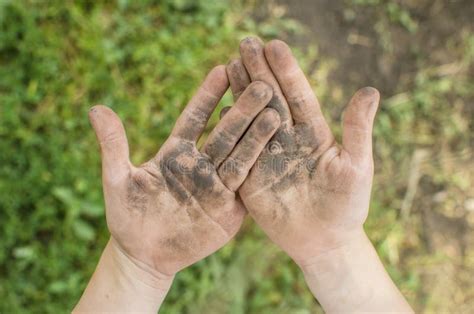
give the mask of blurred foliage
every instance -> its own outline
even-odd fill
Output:
[[[108,237],[103,209],[98,148],[87,120],[87,112],[92,104],[100,103],[110,106],[121,116],[127,129],[133,161],[139,164],[152,156],[167,137],[179,113],[209,69],[236,55],[239,40],[247,34],[256,33],[265,38],[288,38],[303,30],[299,24],[284,17],[284,11],[277,7],[256,15],[257,1],[155,0],[131,1],[70,1],[0,0],[0,196],[0,312],[62,312],[70,310],[78,300],[96,264]],[[464,34],[460,57],[449,66],[433,66],[425,63],[409,82],[383,103],[375,128],[376,138],[377,174],[373,201],[367,228],[391,274],[413,303],[419,299],[423,262],[402,259],[411,250],[424,250],[420,244],[423,236],[416,227],[417,222],[401,220],[399,211],[404,194],[412,155],[419,147],[431,149],[433,153],[442,154],[446,151],[463,152],[471,143],[469,119],[464,110],[463,100],[473,96],[473,83],[464,70],[473,66],[474,40],[471,34]],[[310,313],[321,311],[306,287],[301,273],[288,258],[267,240],[265,235],[248,220],[237,238],[215,254],[178,274],[162,309],[163,313]],[[394,43],[388,31],[391,24],[401,25],[409,33],[417,33],[419,23],[399,2],[384,0],[355,0],[347,6],[380,7],[380,21],[374,22],[382,49],[389,52]],[[318,68],[308,74],[322,102],[340,102],[341,96],[330,91],[341,87],[329,82],[329,73],[337,64],[332,60],[319,55],[316,46],[310,46],[305,53],[297,52],[305,69],[318,59]],[[447,174],[452,170],[446,164],[434,164],[439,168],[434,180],[441,185],[453,185],[463,191],[473,182]],[[222,105],[231,103],[231,97],[226,95]],[[209,128],[217,121],[213,116]]]

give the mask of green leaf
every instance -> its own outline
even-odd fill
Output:
[[[72,225],[75,235],[79,238],[86,241],[91,241],[95,239],[96,233],[94,229],[86,222],[82,220],[78,220],[74,221],[73,225]]]
[[[34,249],[30,246],[26,246],[22,247],[19,247],[14,249],[13,254],[13,256],[19,259],[31,260],[32,259],[35,257],[35,253]]]

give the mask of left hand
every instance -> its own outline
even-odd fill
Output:
[[[90,117],[101,147],[103,167],[103,181],[108,227],[117,246],[132,260],[155,272],[170,276],[214,252],[230,240],[239,229],[246,212],[235,193],[245,179],[249,170],[265,145],[279,126],[279,117],[274,109],[264,109],[273,94],[271,88],[263,82],[255,82],[248,86],[233,108],[211,133],[200,151],[197,147],[197,142],[211,114],[228,87],[228,82],[224,65],[213,69],[177,121],[171,135],[156,155],[149,161],[138,167],[133,166],[129,160],[128,144],[123,126],[117,115],[107,107],[97,106],[90,111]]]
[[[180,116],[169,138],[153,158],[139,167],[133,166],[129,159],[129,149],[124,128],[118,116],[109,108],[102,106],[92,108],[89,115],[101,148],[106,216],[111,237],[94,274],[75,311],[80,312],[157,311],[169,288],[176,272],[202,259],[226,244],[239,230],[246,212],[236,193],[263,148],[279,126],[279,117],[276,111],[265,107],[272,96],[271,87],[262,82],[254,82],[248,86],[233,107],[212,131],[201,149],[197,149],[197,143],[213,111],[228,87],[228,81],[224,66],[218,66],[211,71],[200,88]]]

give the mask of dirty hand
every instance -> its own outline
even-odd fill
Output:
[[[283,41],[274,40],[265,45],[257,38],[247,38],[241,42],[240,49],[241,58],[230,62],[227,69],[232,91],[237,99],[251,81],[265,81],[273,87],[274,95],[268,106],[278,110],[282,124],[258,159],[239,191],[241,197],[250,214],[272,240],[291,256],[302,269],[309,287],[326,312],[352,312],[378,311],[411,312],[410,308],[385,271],[373,247],[363,231],[363,224],[368,214],[373,172],[372,145],[372,127],[379,100],[379,92],[373,88],[367,87],[357,91],[348,104],[344,115],[342,145],[336,142],[323,116],[318,102],[309,84],[287,45]]]
[[[276,244],[282,247],[298,264],[304,264],[313,257],[343,244],[361,231],[368,212],[373,170],[371,139],[372,126],[379,99],[379,93],[372,87],[363,88],[354,95],[347,108],[344,117],[344,130],[342,146],[336,142],[323,116],[318,102],[309,84],[287,45],[279,40],[270,41],[266,46],[257,38],[249,38],[242,41],[240,48],[241,58],[230,62],[227,69],[232,91],[237,97],[252,80],[265,81],[273,87],[274,94],[269,106],[278,111],[281,117],[281,126],[260,156],[240,190],[240,195],[250,214]]]
[[[229,84],[224,66],[218,66],[211,71],[198,91],[181,114],[170,136],[153,159],[136,168],[129,162],[129,150],[124,128],[118,116],[105,106],[96,106],[90,110],[90,119],[101,147],[104,189],[107,223],[112,236],[107,249],[141,270],[141,276],[150,276],[157,279],[159,289],[166,290],[176,272],[206,257],[227,243],[238,232],[246,212],[235,194],[263,148],[279,126],[279,114],[273,109],[265,108],[272,96],[272,87],[262,82],[254,82],[248,86],[233,107],[211,132],[201,149],[197,149],[197,142],[218,102],[227,90]]]

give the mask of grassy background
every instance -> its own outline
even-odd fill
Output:
[[[381,88],[384,99],[375,127],[376,180],[371,211],[366,227],[390,273],[412,304],[420,311],[472,309],[474,302],[472,232],[474,224],[473,123],[473,72],[474,38],[469,28],[459,25],[451,40],[428,50],[425,44],[426,20],[409,1],[369,0],[341,1],[346,29],[362,25],[370,29],[369,35],[346,37],[356,50],[358,44],[373,40],[369,50],[377,53],[382,70],[375,68],[368,78],[351,76],[342,56],[328,53],[313,36],[310,25],[287,18],[284,7],[277,2],[164,0],[158,1],[66,1],[0,0],[0,312],[67,312],[74,306],[88,281],[108,237],[103,210],[99,154],[95,138],[87,120],[87,111],[92,104],[100,103],[110,106],[122,117],[127,129],[133,161],[139,164],[153,155],[168,135],[180,111],[210,68],[237,55],[238,41],[247,34],[258,34],[267,39],[278,37],[294,42],[297,53],[325,108],[327,118],[333,121],[334,131],[339,135],[338,118],[351,92],[367,83]],[[321,311],[305,286],[301,272],[248,220],[238,237],[214,255],[179,273],[162,309],[163,313],[311,313]],[[399,69],[403,73],[391,81],[383,80]],[[400,35],[414,39],[400,48]],[[369,14],[374,18],[370,22],[359,19]],[[228,94],[222,104],[231,104],[231,98]],[[393,64],[386,74],[383,70],[385,64]],[[209,128],[217,121],[213,116]],[[409,53],[400,58],[400,51]]]

